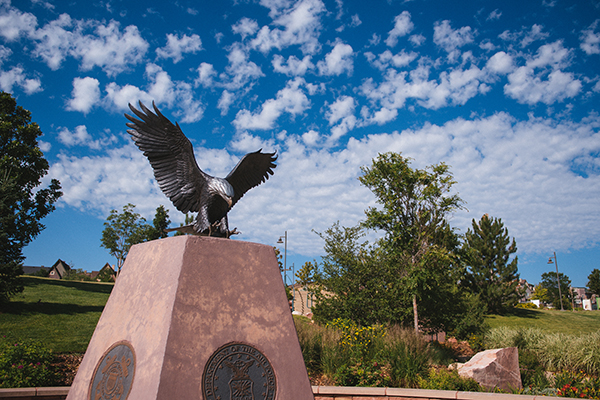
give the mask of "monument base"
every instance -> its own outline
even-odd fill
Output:
[[[94,333],[66,400],[117,400],[254,399],[314,399],[274,251],[270,246],[239,241],[206,237],[180,236],[144,243],[132,247]]]

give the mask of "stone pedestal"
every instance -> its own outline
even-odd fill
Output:
[[[312,393],[274,251],[270,246],[218,238],[180,236],[141,244],[132,247],[94,333],[67,399],[119,400],[254,399],[313,399]]]

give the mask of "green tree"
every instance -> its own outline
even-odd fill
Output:
[[[325,254],[322,258],[321,271],[315,275],[316,288],[315,293],[316,299],[315,304],[311,309],[316,320],[322,322],[332,321],[337,318],[349,319],[364,327],[379,323],[401,324],[410,314],[410,302],[405,294],[398,278],[389,267],[391,265],[384,258],[385,254],[378,248],[363,240],[364,232],[363,227],[343,227],[337,222],[323,233],[318,233],[325,243],[324,248]]]
[[[449,193],[455,183],[447,165],[443,163],[430,166],[423,170],[410,168],[410,159],[395,153],[385,153],[378,156],[373,162],[371,167],[361,167],[363,174],[359,179],[361,183],[371,189],[382,209],[371,207],[366,212],[365,227],[385,231],[383,242],[386,251],[402,269],[405,284],[404,288],[412,297],[413,320],[415,331],[419,329],[418,301],[431,293],[430,280],[436,276],[435,271],[451,262],[451,256],[445,247],[436,242],[436,237],[441,229],[445,226],[447,217],[457,209],[462,207],[462,201],[458,195]]]
[[[542,280],[540,284],[543,288],[547,290],[547,297],[555,309],[559,309],[561,306],[561,298],[559,295],[556,272],[551,272],[542,273],[541,278]],[[569,277],[559,272],[560,292],[562,296],[562,305],[564,309],[571,309],[571,291],[570,293],[571,282]]]
[[[587,287],[590,292],[597,295],[600,295],[600,271],[599,269],[595,269],[591,271],[590,275],[588,275],[588,280]]]
[[[548,295],[548,290],[541,285],[543,284],[539,284],[535,286],[534,292],[531,297],[532,300],[539,300],[542,302],[546,303],[550,301]]]
[[[480,294],[480,298],[486,305],[488,312],[495,314],[501,314],[511,309],[518,303],[519,297],[517,290],[519,276],[516,257],[510,261],[511,256],[517,251],[515,240],[510,238],[507,230],[500,219],[491,218],[485,213],[479,222],[472,220],[472,228],[467,231],[463,248],[465,262],[468,266],[465,283],[473,293]]]
[[[0,305],[6,303],[11,296],[22,291],[24,287],[18,277],[22,274],[23,248],[33,240],[45,227],[40,221],[56,208],[54,204],[62,194],[59,182],[53,178],[48,187],[40,189],[41,179],[48,171],[49,165],[38,145],[37,138],[43,134],[37,124],[31,122],[30,112],[17,105],[15,99],[8,93],[0,92]]]
[[[109,250],[110,254],[117,259],[117,275],[120,274],[122,266],[131,247],[136,244],[166,236],[162,236],[164,233],[164,228],[170,224],[167,210],[161,205],[156,210],[156,214],[152,225],[147,224],[145,219],[135,212],[135,205],[129,203],[123,207],[123,212],[119,213],[113,209],[104,224],[105,227],[102,233],[101,242],[101,246]]]

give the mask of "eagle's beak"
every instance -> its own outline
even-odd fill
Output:
[[[227,195],[225,199],[227,203],[229,208],[233,207],[232,206],[232,198],[231,198],[228,196]]]

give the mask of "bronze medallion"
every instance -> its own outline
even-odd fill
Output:
[[[241,343],[229,343],[218,349],[208,360],[202,378],[202,393],[205,400],[274,400],[276,392],[276,379],[274,371],[268,359],[257,349],[247,344]]]
[[[135,369],[135,354],[130,343],[125,341],[121,341],[112,345],[104,354],[95,368],[90,387],[89,392],[88,400],[124,400],[128,397],[133,381]]]

